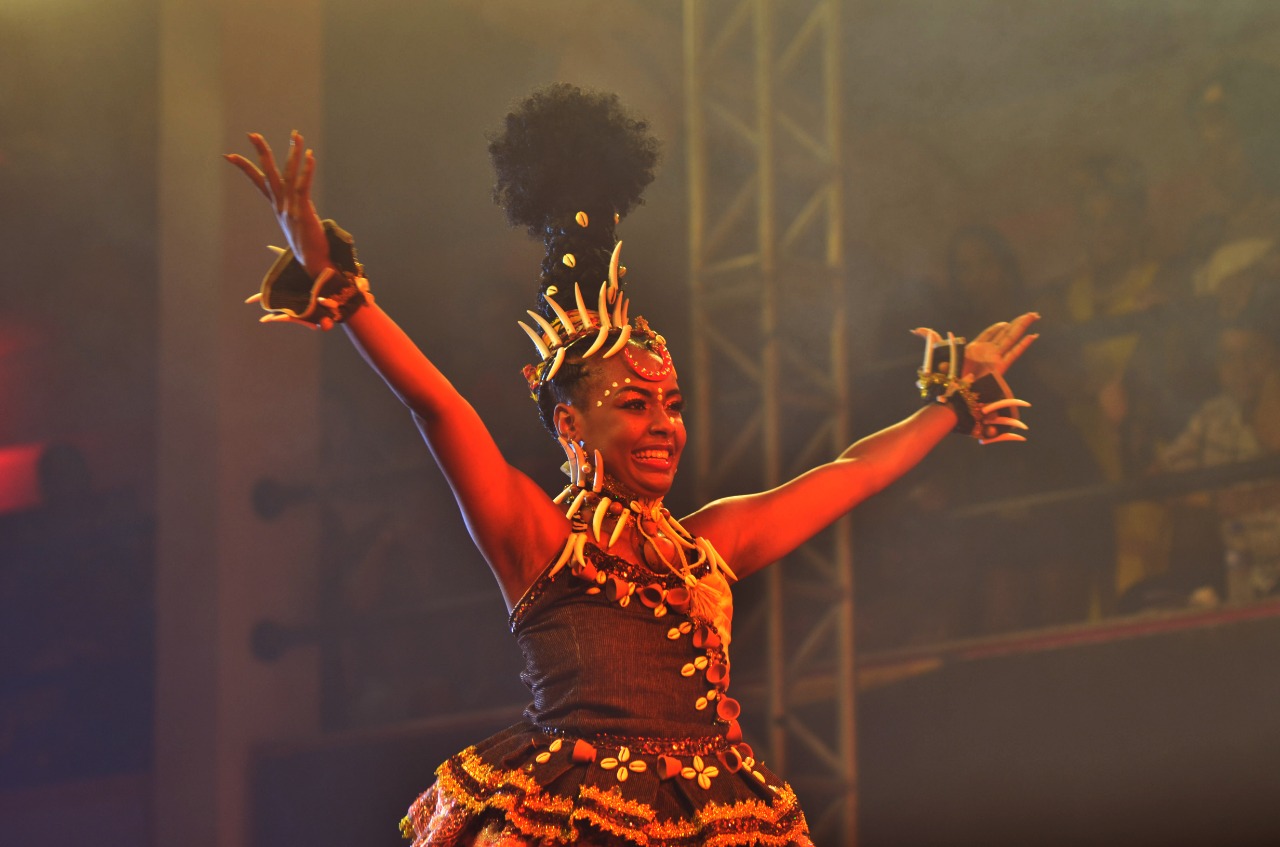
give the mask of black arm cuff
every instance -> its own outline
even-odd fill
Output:
[[[329,244],[330,259],[341,272],[313,280],[290,251],[285,251],[271,267],[262,283],[262,304],[265,309],[315,323],[332,314],[318,306],[317,300],[323,298],[335,300],[339,304],[335,321],[343,321],[365,303],[365,296],[354,280],[363,274],[363,266],[357,261],[353,237],[330,219],[323,222]]]

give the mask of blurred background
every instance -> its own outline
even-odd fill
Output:
[[[525,696],[502,601],[409,417],[339,335],[260,327],[246,305],[278,240],[267,206],[218,154],[249,151],[243,133],[262,130],[281,150],[294,127],[318,150],[320,210],[354,233],[378,298],[477,407],[508,457],[551,490],[560,487],[559,462],[522,387],[528,342],[513,324],[532,300],[542,251],[492,205],[485,136],[530,89],[558,79],[617,92],[664,140],[664,164],[642,207],[620,226],[636,306],[667,336],[687,387],[701,376],[681,358],[700,329],[689,312],[691,194],[685,48],[688,5],[674,0],[446,0],[409,4],[377,0],[7,0],[0,12],[0,510],[0,841],[9,844],[396,844],[398,817],[446,755],[518,717]],[[917,325],[971,335],[987,324],[1035,308],[1043,337],[1010,378],[1032,403],[1030,442],[982,447],[959,437],[853,516],[855,626],[859,843],[869,844],[1280,844],[1274,801],[1280,762],[1280,461],[1280,7],[1269,0],[847,0],[839,28],[844,331],[853,432],[869,433],[916,407]],[[768,682],[734,670],[747,713],[764,715]],[[667,502],[678,513],[699,506],[689,471]],[[820,846],[840,847],[848,832],[811,814]],[[688,0],[712,21],[730,18],[741,3]],[[816,766],[798,753],[785,771],[800,791]],[[735,493],[754,481],[746,469],[711,494]],[[742,585],[746,609],[768,587]],[[786,416],[806,409],[780,396]]]

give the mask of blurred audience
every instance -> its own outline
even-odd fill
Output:
[[[1277,341],[1280,322],[1255,313],[1241,317],[1221,330],[1217,347],[1220,393],[1205,403],[1190,419],[1184,431],[1161,453],[1160,464],[1166,470],[1184,470],[1245,461],[1280,451],[1280,346]],[[1207,503],[1217,517],[1222,556],[1213,558],[1210,550],[1202,553],[1207,562],[1230,563],[1228,572],[1210,572],[1206,580],[1203,566],[1185,575],[1202,579],[1179,579],[1174,587],[1194,592],[1198,588],[1224,589],[1229,602],[1244,602],[1274,592],[1280,582],[1280,481],[1268,480],[1242,484],[1190,499],[1189,509]]]
[[[1092,550],[1092,538],[1079,538],[1078,527],[1090,524],[1089,506],[1069,505],[1053,509],[1026,509],[1016,498],[1088,482],[1088,455],[1054,392],[1032,378],[1016,384],[1016,392],[1035,404],[1035,431],[1028,443],[989,449],[964,438],[942,443],[926,466],[855,513],[860,542],[861,619],[866,645],[874,649],[932,642],[1084,620],[1088,609],[1089,568],[1105,551]],[[935,284],[907,286],[887,320],[900,327],[929,326],[972,334],[1010,312],[1029,310],[1035,297],[1025,284],[1014,249],[995,226],[976,225],[957,229],[947,248],[945,276]],[[879,371],[873,397],[897,390],[902,381],[901,367]]]
[[[1083,241],[1083,257],[1080,269],[1061,286],[1051,291],[1041,309],[1047,320],[1061,320],[1082,328],[1071,335],[1075,342],[1062,344],[1053,361],[1041,361],[1039,373],[1065,404],[1068,421],[1086,445],[1096,482],[1121,483],[1148,468],[1154,459],[1161,392],[1149,352],[1164,346],[1150,324],[1121,321],[1168,301],[1171,293],[1162,286],[1161,264],[1151,247],[1147,180],[1141,163],[1121,155],[1095,155],[1083,160],[1077,170],[1075,205]],[[1113,553],[1092,552],[1113,563],[1110,576],[1100,578],[1094,588],[1095,613],[1112,611],[1123,592],[1166,569],[1168,554],[1168,518],[1159,503],[1129,502],[1111,509]]]
[[[1190,104],[1191,119],[1200,148],[1202,166],[1218,193],[1219,208],[1207,212],[1208,218],[1222,220],[1216,242],[1203,263],[1194,270],[1191,282],[1195,294],[1217,297],[1220,314],[1229,320],[1258,302],[1274,300],[1280,271],[1280,165],[1280,127],[1274,117],[1280,112],[1280,69],[1254,61],[1239,61],[1227,64],[1196,90]]]

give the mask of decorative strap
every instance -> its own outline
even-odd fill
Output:
[[[322,222],[329,243],[330,257],[338,272],[328,268],[313,280],[291,251],[283,250],[264,278],[260,295],[250,299],[259,301],[265,310],[284,318],[320,325],[327,319],[331,323],[341,323],[372,299],[362,265],[357,261],[353,237],[330,219]]]
[[[960,374],[961,351],[965,341],[948,332],[945,343],[934,330],[916,330],[924,337],[926,345],[923,364],[917,374],[917,385],[923,399],[941,404],[949,404],[956,413],[957,421],[954,432],[971,436],[984,445],[1004,441],[1026,441],[1025,437],[1014,430],[1026,431],[1030,428],[1019,419],[1018,408],[1031,407],[1029,402],[1015,398],[1007,382],[997,374],[988,374],[975,381]],[[945,346],[949,352],[947,363],[935,362],[935,352]]]

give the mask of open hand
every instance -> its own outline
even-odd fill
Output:
[[[1027,334],[1028,328],[1041,317],[1039,313],[1024,313],[1010,322],[998,322],[984,330],[965,346],[962,374],[972,382],[990,374],[1001,378],[1008,369],[1039,336],[1035,334]]]
[[[311,187],[315,169],[314,151],[304,149],[304,139],[295,130],[290,137],[290,148],[283,175],[279,172],[272,150],[263,136],[257,133],[248,134],[249,141],[257,149],[258,165],[238,154],[228,154],[224,157],[244,173],[272,205],[278,222],[292,252],[313,279],[330,265],[329,247],[325,232],[311,198]]]

